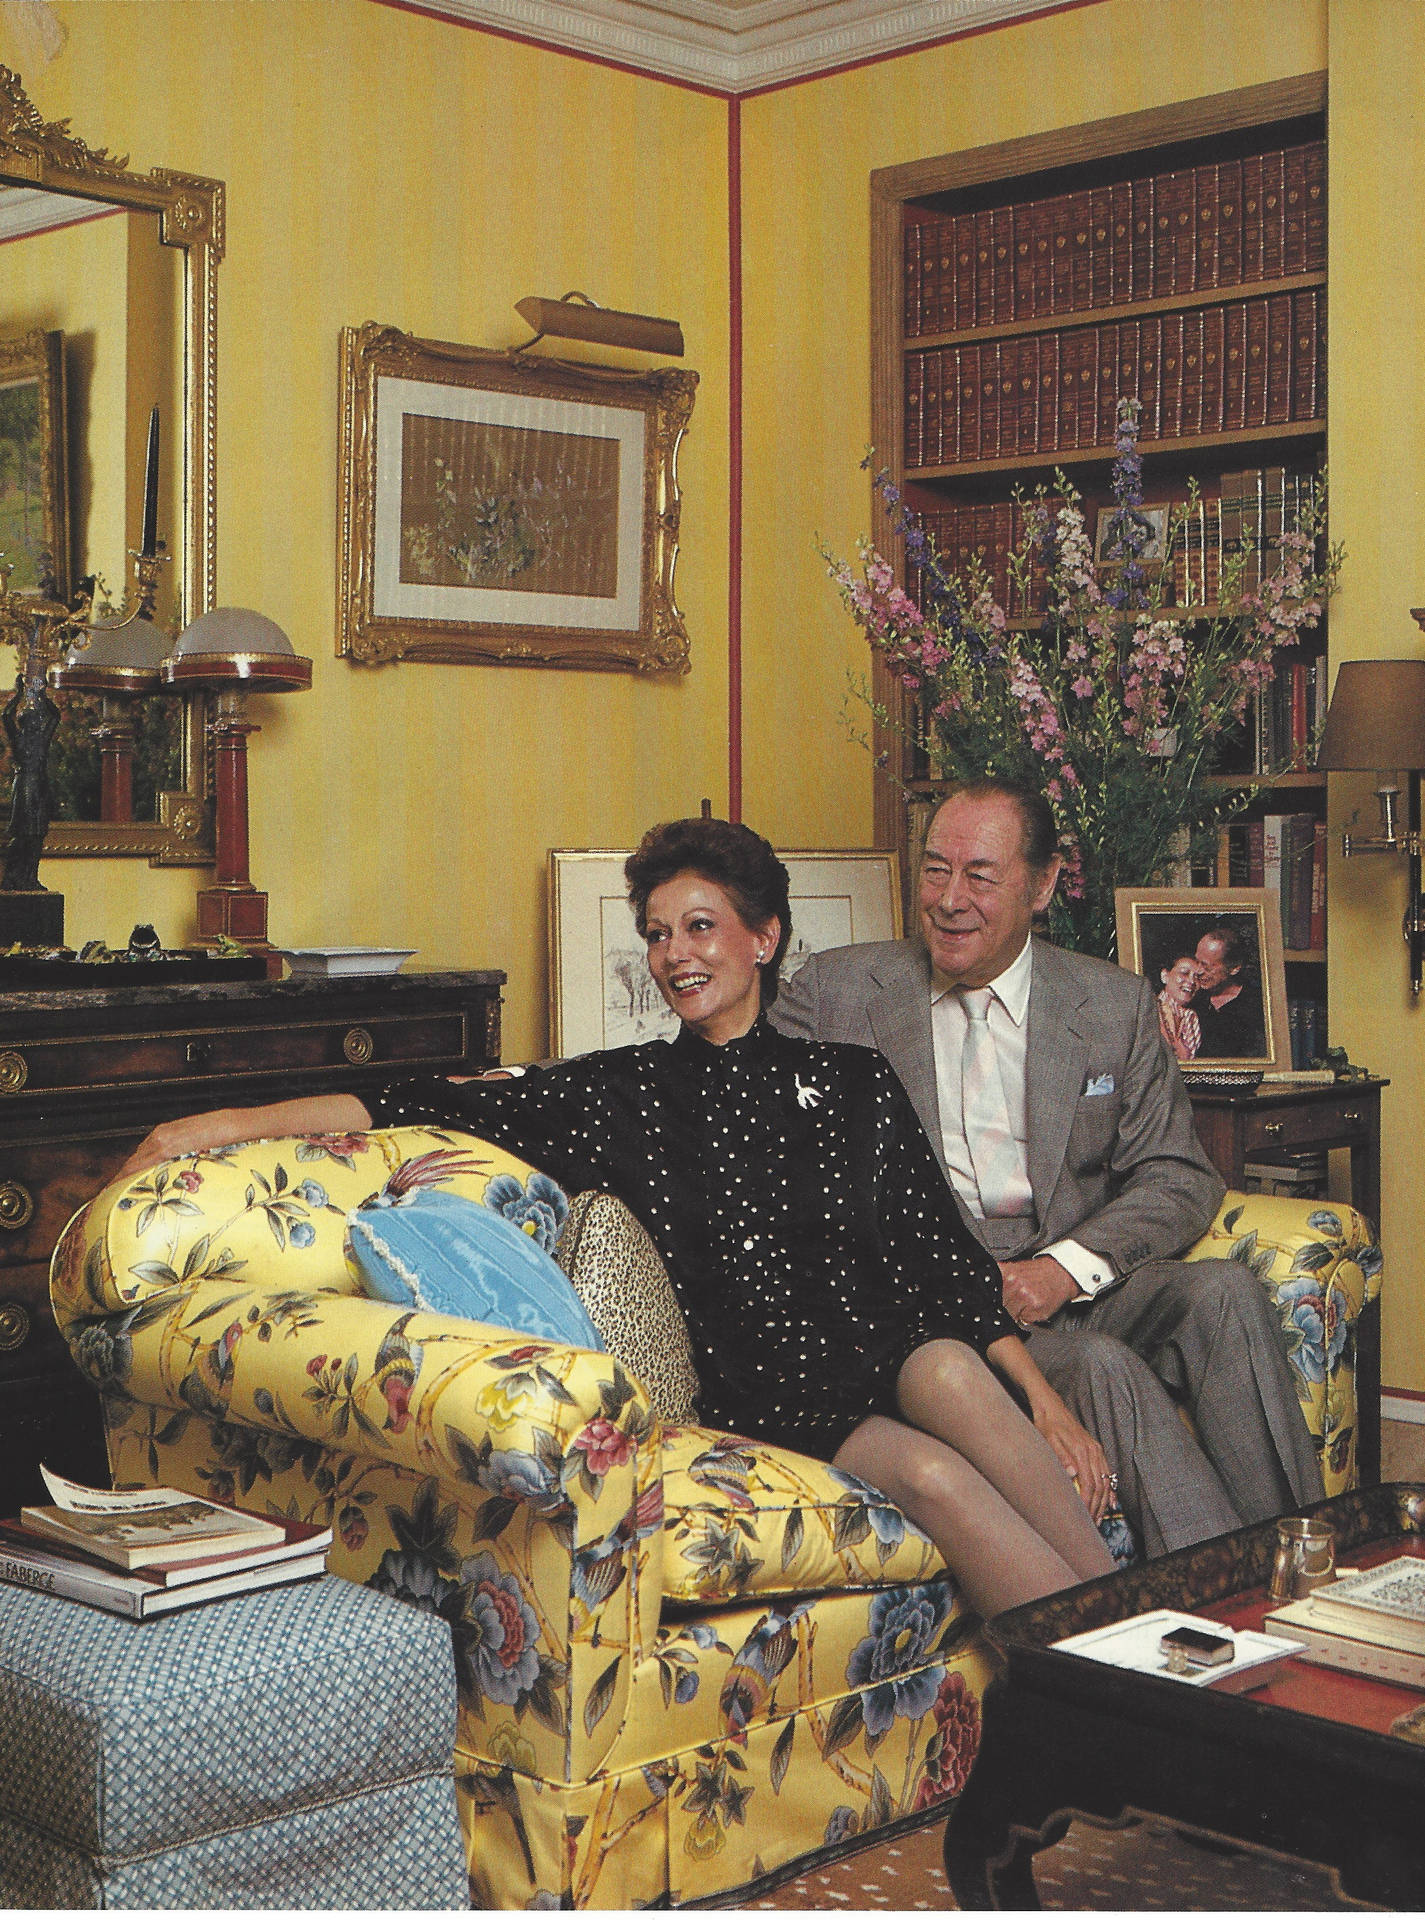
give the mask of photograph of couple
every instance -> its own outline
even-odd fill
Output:
[[[1132,902],[1131,941],[1119,930],[1122,962],[1149,979],[1157,995],[1160,1029],[1167,1045],[1181,1064],[1271,1065],[1283,1040],[1274,1013],[1263,907],[1255,904],[1227,905],[1221,900],[1185,911],[1179,894],[1172,905],[1146,905],[1140,897]]]

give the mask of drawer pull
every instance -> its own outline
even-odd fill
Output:
[[[203,1069],[209,1064],[212,1053],[212,1042],[205,1040],[194,1040],[188,1042],[185,1049],[185,1059],[188,1066],[192,1068]]]
[[[11,1351],[23,1345],[28,1336],[30,1328],[30,1317],[25,1308],[17,1302],[7,1301],[0,1305],[0,1351]]]
[[[1285,1130],[1285,1122],[1272,1122],[1265,1125],[1264,1132],[1268,1138],[1280,1138]]]
[[[1359,1112],[1352,1110],[1348,1110],[1343,1113],[1343,1119],[1345,1123],[1355,1125],[1360,1124],[1362,1117]]]
[[[29,1075],[28,1063],[24,1055],[15,1050],[0,1051],[0,1092],[11,1093],[21,1091],[27,1083]]]
[[[353,1027],[346,1034],[343,1041],[343,1052],[348,1062],[357,1067],[370,1063],[375,1051],[373,1038],[369,1031],[362,1027]]]
[[[22,1184],[14,1181],[0,1182],[0,1229],[17,1230],[27,1225],[34,1215],[35,1205],[32,1195]]]

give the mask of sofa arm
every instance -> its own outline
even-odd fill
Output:
[[[334,1570],[435,1608],[452,1621],[467,1722],[487,1747],[493,1723],[507,1716],[521,1731],[506,1742],[530,1770],[562,1779],[571,1765],[591,1771],[619,1729],[633,1670],[656,1636],[662,1583],[662,1432],[641,1387],[610,1357],[354,1294],[343,1266],[290,1263],[273,1233],[248,1234],[241,1262],[222,1260],[232,1216],[222,1207],[216,1236],[199,1216],[178,1215],[185,1238],[164,1240],[163,1260],[129,1263],[134,1193],[121,1181],[71,1220],[53,1259],[52,1299],[76,1362],[103,1394],[115,1476],[143,1484],[166,1480],[257,1507],[331,1520]],[[252,1167],[225,1166],[215,1192],[256,1173],[271,1182],[274,1155],[291,1164],[293,1142],[246,1148]]]
[[[1369,1221],[1353,1208],[1332,1203],[1228,1191],[1210,1231],[1183,1257],[1189,1260],[1211,1258],[1236,1260],[1252,1269],[1267,1290],[1280,1317],[1286,1352],[1309,1427],[1320,1448],[1327,1495],[1343,1492],[1357,1483],[1356,1323],[1367,1304],[1379,1297],[1382,1281],[1382,1257]]]

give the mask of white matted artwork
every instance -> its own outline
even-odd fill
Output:
[[[629,850],[553,850],[549,856],[550,1054],[563,1056],[672,1036],[678,1024],[652,980],[625,892],[624,866]],[[789,870],[792,934],[782,969],[783,980],[790,978],[812,953],[839,946],[901,937],[902,923],[894,854],[882,851],[787,851],[779,854]]]

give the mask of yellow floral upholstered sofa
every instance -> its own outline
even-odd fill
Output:
[[[453,1630],[460,1695],[455,1764],[475,1905],[623,1907],[721,1897],[798,1858],[948,1803],[963,1787],[978,1744],[980,1699],[991,1669],[982,1639],[931,1544],[886,1501],[828,1466],[723,1433],[661,1424],[642,1384],[611,1357],[364,1297],[343,1256],[345,1216],[416,1156],[459,1147],[478,1170],[452,1175],[449,1189],[480,1200],[491,1183],[514,1216],[540,1176],[512,1156],[462,1135],[415,1129],[258,1143],[184,1159],[108,1188],[71,1221],[54,1256],[53,1301],[77,1363],[103,1395],[115,1482],[169,1484],[334,1526],[333,1570],[445,1616]],[[1201,1250],[1249,1257],[1279,1301],[1316,1429],[1330,1434],[1328,1486],[1344,1485],[1353,1465],[1349,1329],[1379,1271],[1365,1223],[1349,1212],[1236,1196]]]

